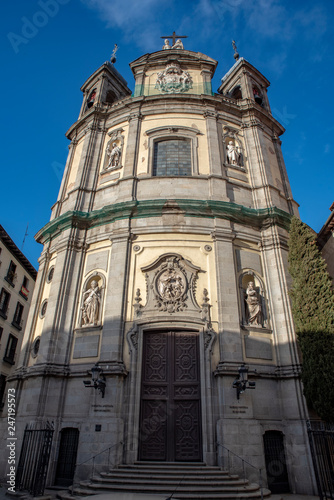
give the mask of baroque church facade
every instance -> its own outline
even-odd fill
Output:
[[[25,426],[53,421],[53,434],[46,484],[61,484],[60,461],[74,460],[76,480],[91,475],[92,459],[108,447],[112,466],[142,462],[202,463],[221,466],[226,448],[266,472],[264,480],[270,488],[283,469],[286,492],[313,493],[313,475],[306,428],[307,411],[299,377],[300,367],[288,294],[287,247],[290,216],[299,212],[293,199],[278,137],[285,131],[272,115],[267,94],[268,80],[246,60],[235,55],[236,62],[222,80],[217,93],[212,92],[211,82],[218,62],[203,53],[187,51],[180,40],[174,45],[141,57],[130,64],[136,84],[133,94],[115,67],[115,57],[101,66],[82,86],[83,100],[79,118],[66,134],[71,143],[61,187],[48,224],[40,230],[35,239],[44,245],[20,362],[9,383],[17,390],[18,403],[17,414],[18,444],[22,442]],[[278,471],[267,465],[271,442],[279,450]],[[66,458],[64,450],[69,439],[73,439],[72,458]]]

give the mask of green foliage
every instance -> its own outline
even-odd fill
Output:
[[[304,387],[304,394],[308,403],[318,414],[324,420],[330,422],[334,422],[334,334],[327,332],[304,332],[298,336],[299,343],[303,354],[302,373],[302,379]]]
[[[326,269],[326,264],[320,253],[316,243],[316,235],[307,225],[303,223],[297,218],[293,217],[290,228],[289,249],[289,271],[293,279],[293,285],[290,295],[292,299],[292,308],[297,334],[306,331],[319,332],[326,331],[330,331],[334,332],[334,298],[331,279]]]
[[[331,279],[326,269],[326,264],[320,253],[316,243],[316,235],[309,227],[294,216],[290,226],[289,249],[289,270],[293,280],[293,285],[290,294],[292,301],[292,310],[297,334],[303,358],[302,363],[302,379],[304,386],[304,392],[308,405],[314,409],[323,420],[334,422],[334,296]]]

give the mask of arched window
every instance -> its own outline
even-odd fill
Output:
[[[238,99],[242,99],[242,93],[240,85],[236,86],[236,88],[235,86],[230,95],[231,98]]]
[[[87,100],[87,107],[89,108],[93,106],[96,96],[96,89],[94,89],[90,94]]]
[[[253,86],[253,94],[255,102],[261,106],[263,106],[263,100],[261,92],[254,84]]]
[[[190,176],[192,172],[191,159],[191,139],[175,138],[171,139],[158,141],[154,143],[153,168],[153,176]]]
[[[115,93],[111,90],[109,90],[106,95],[106,97],[105,102],[109,104],[111,104],[115,101],[117,100]]]

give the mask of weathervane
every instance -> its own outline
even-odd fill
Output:
[[[237,50],[236,42],[233,39],[232,41],[232,46],[234,50],[234,57],[237,61],[239,58],[239,54]]]
[[[175,31],[172,32],[174,33],[170,36],[162,36],[159,38],[165,39],[165,43],[163,47],[163,49],[168,49],[173,48],[182,49],[184,48],[181,40],[179,39],[183,38],[187,38],[189,36],[184,36],[176,35]],[[170,46],[168,38],[172,39],[173,43],[172,47]],[[177,41],[176,39],[177,37]]]
[[[118,45],[116,44],[115,43],[114,47],[110,60],[113,65],[116,61],[116,53],[118,49]]]

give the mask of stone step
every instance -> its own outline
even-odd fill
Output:
[[[164,471],[158,471],[160,472],[152,471],[139,472],[133,471],[130,475],[129,472],[115,470],[108,472],[103,472],[100,474],[102,478],[111,479],[115,478],[119,478],[124,481],[132,478],[138,478],[148,480],[152,479],[156,479],[160,481],[168,480],[181,481],[191,481],[198,480],[206,482],[211,481],[225,481],[236,480],[240,477],[236,475],[231,475],[226,472],[218,473],[220,474],[214,473],[209,474],[205,473],[199,474],[193,474],[195,473],[184,475],[184,472],[172,471],[168,473]]]
[[[241,481],[237,484],[222,484],[206,485],[201,483],[197,484],[167,484],[156,481],[144,482],[129,482],[109,483],[105,481],[98,482],[93,480],[92,483],[83,482],[79,483],[81,488],[92,489],[96,492],[106,492],[110,490],[129,491],[159,493],[171,493],[176,490],[179,493],[183,492],[206,493],[208,492],[215,493],[223,492],[221,493],[243,492],[247,491],[252,492],[258,490],[258,484],[248,484]]]
[[[120,477],[116,475],[112,477],[101,474],[102,477],[96,477],[92,478],[92,483],[113,484],[124,484],[124,482],[129,485],[136,484],[144,484],[159,485],[163,484],[168,486],[172,485],[176,486],[180,484],[187,486],[190,484],[193,486],[207,487],[220,486],[243,486],[249,483],[245,481],[237,477],[233,479],[224,477],[224,479],[218,477],[214,480],[210,478],[198,478],[196,479],[187,477],[183,478],[178,477],[166,476],[158,479],[153,476],[141,477],[143,476],[133,477]]]
[[[120,465],[110,471],[101,473],[87,481],[83,481],[77,486],[73,488],[73,494],[78,497],[89,496],[99,494],[106,494],[113,498],[117,498],[117,494],[149,494],[172,496],[173,500],[214,500],[261,499],[261,493],[258,485],[242,479],[237,475],[232,475],[217,466],[207,466],[203,463],[191,463],[137,462],[130,465]],[[271,493],[266,489],[263,493],[263,498],[267,498]],[[67,495],[58,495],[63,500],[71,500]]]
[[[205,491],[200,491],[197,489],[187,488],[184,492],[179,489],[175,490],[167,490],[164,488],[153,489],[149,487],[133,489],[125,486],[110,490],[106,489],[92,488],[91,490],[82,487],[74,489],[73,493],[76,498],[90,496],[98,494],[110,494],[119,492],[140,493],[166,495],[173,495],[173,500],[233,500],[244,499],[261,500],[261,493],[257,484],[248,486],[248,488],[234,488],[230,491],[219,490],[219,491],[205,489]],[[58,496],[63,500],[73,500],[73,496],[69,494],[66,496]],[[264,488],[263,493],[263,498],[268,498],[270,495],[270,491]]]
[[[225,470],[218,466],[209,466],[202,463],[198,463],[172,462],[146,462],[136,462],[132,464],[127,465],[123,464],[117,466],[118,469],[136,469],[141,470],[146,468],[159,470],[164,469],[166,470],[173,469],[198,472],[199,470],[212,471],[218,471]]]

